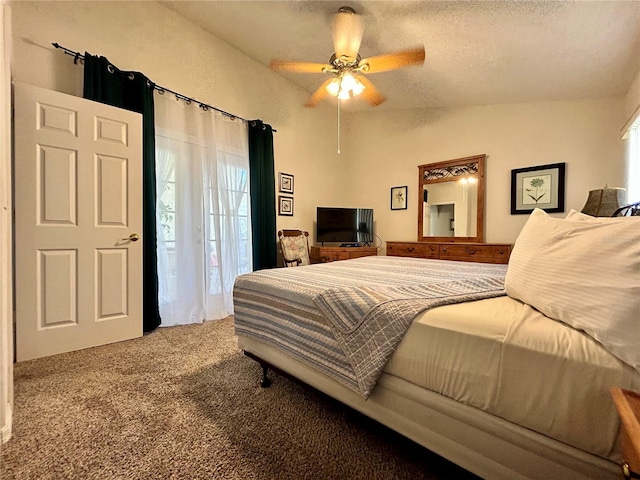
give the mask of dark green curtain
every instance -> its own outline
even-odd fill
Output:
[[[252,230],[253,260],[253,271],[268,268],[277,267],[276,228],[275,195],[274,154],[273,147],[273,131],[271,126],[259,120],[249,121],[249,142],[250,186]]]
[[[143,228],[142,236],[143,260],[143,330],[147,333],[160,325],[160,317],[158,303],[158,287],[156,241],[156,214],[155,210],[156,200],[155,145],[154,110],[153,94],[154,85],[147,77],[137,72],[127,72],[119,70],[104,57],[97,57],[85,52],[84,67],[84,98],[141,113],[143,117]]]

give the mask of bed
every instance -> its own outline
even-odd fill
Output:
[[[628,345],[612,345],[607,338],[579,323],[592,314],[581,314],[578,323],[563,310],[567,282],[560,277],[573,272],[567,263],[558,266],[558,258],[567,259],[566,251],[556,247],[559,225],[570,230],[559,235],[570,240],[569,250],[575,251],[576,228],[579,240],[601,238],[594,230],[618,237],[628,234],[628,223],[601,223],[583,219],[552,219],[541,211],[528,221],[515,246],[509,266],[380,256],[293,268],[258,271],[238,277],[234,290],[235,326],[239,347],[266,369],[272,367],[295,377],[419,443],[430,450],[487,479],[550,478],[577,479],[619,478],[618,416],[608,391],[611,386],[640,391],[640,371],[635,356],[640,344],[632,330],[624,336]],[[612,320],[615,328],[640,328],[640,308],[634,299],[619,312],[607,303],[612,299],[589,296],[579,302],[580,308],[600,315],[602,311],[591,303],[604,302],[611,315],[624,317],[619,324]],[[623,286],[637,295],[640,238],[622,245],[626,257],[620,260]],[[543,287],[537,285],[536,264],[546,273]],[[544,308],[525,297],[540,294],[546,301]],[[541,230],[554,232],[547,245],[539,239]],[[614,242],[606,246],[617,252],[622,247]],[[593,247],[586,242],[580,250],[588,251]],[[529,237],[535,232],[536,240],[532,246]],[[608,258],[608,268],[617,265]]]

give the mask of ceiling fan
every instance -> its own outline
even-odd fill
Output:
[[[360,16],[351,7],[342,6],[335,15],[333,22],[333,41],[335,53],[331,57],[328,64],[307,62],[301,62],[273,59],[270,64],[271,69],[276,70],[303,73],[328,73],[333,76],[328,79],[314,92],[305,105],[312,108],[329,96],[334,96],[341,100],[345,100],[360,94],[370,105],[376,106],[385,101],[386,97],[376,89],[374,85],[367,79],[366,75],[383,72],[405,67],[424,63],[425,55],[425,48],[421,46],[397,52],[375,56],[363,60],[359,54],[359,50],[364,28]]]

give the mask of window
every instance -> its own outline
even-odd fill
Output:
[[[628,150],[627,173],[627,203],[634,203],[640,201],[640,118],[638,118],[632,125],[629,130],[628,137]]]
[[[165,179],[164,184],[158,184],[157,193],[158,197],[157,202],[157,235],[158,249],[163,251],[162,260],[166,261],[167,265],[162,265],[162,269],[165,273],[169,271],[169,277],[165,278],[162,284],[165,291],[160,297],[167,296],[165,297],[175,298],[177,294],[176,281],[176,259],[175,257],[176,245],[175,233],[176,225],[175,213],[176,205],[175,157],[170,150],[159,150],[157,155],[161,157],[167,157],[167,171],[161,173]],[[159,255],[159,271],[162,263]]]
[[[208,319],[223,318],[233,313],[232,291],[236,276],[252,271],[251,218],[250,220],[248,141],[246,130],[239,129],[237,123],[230,125],[222,119],[222,125],[214,125],[228,134],[215,136],[213,131],[209,138],[189,134],[183,130],[156,126],[156,154],[159,305],[163,326],[199,322]],[[208,130],[203,127],[200,134]],[[218,143],[222,138],[226,143]]]
[[[206,213],[208,222],[206,227],[209,265],[209,281],[208,292],[212,295],[227,289],[232,289],[235,278],[225,277],[230,283],[223,285],[223,272],[218,259],[227,257],[227,261],[234,261],[238,274],[247,273],[252,270],[252,250],[250,230],[249,186],[249,174],[248,167],[240,166],[242,158],[234,158],[234,154],[227,154],[227,158],[232,158],[230,164],[217,166],[217,182],[210,183],[207,187],[208,208]],[[225,251],[224,244],[229,232],[234,232],[234,246],[233,251]]]

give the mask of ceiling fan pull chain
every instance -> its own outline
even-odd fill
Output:
[[[340,154],[340,130],[341,125],[340,121],[341,119],[340,114],[340,110],[341,102],[340,98],[337,98],[337,153]]]

